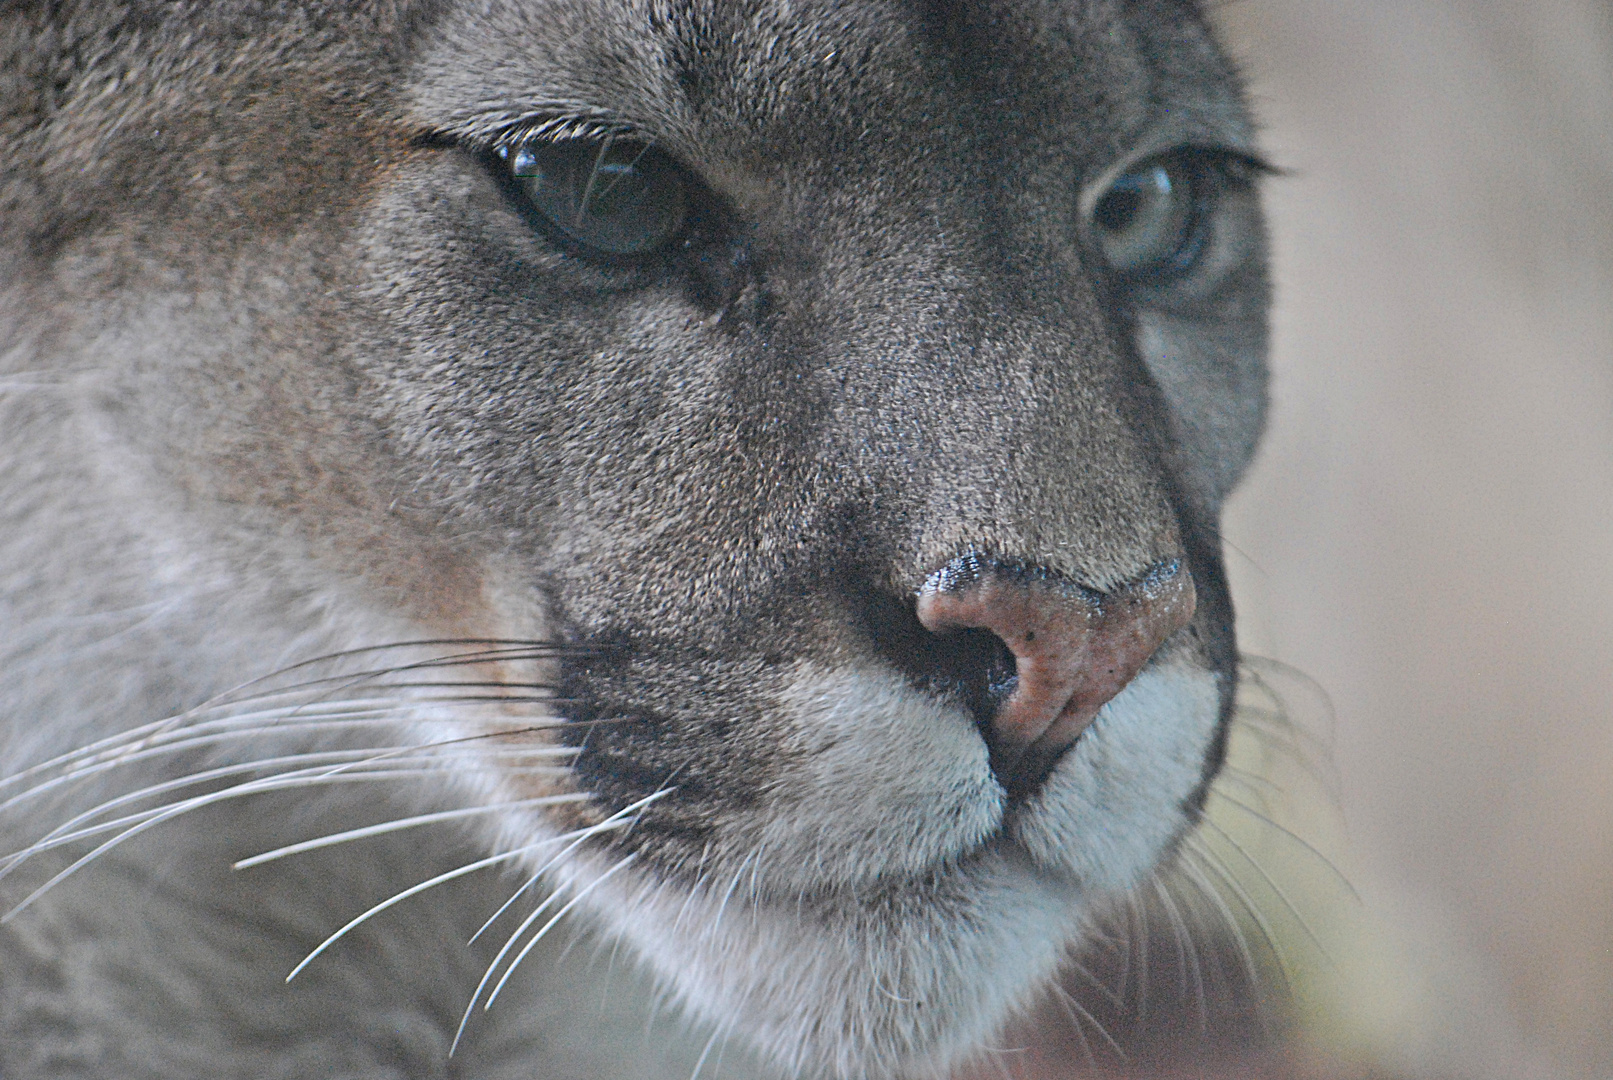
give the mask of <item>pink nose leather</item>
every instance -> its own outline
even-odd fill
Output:
[[[1165,639],[1188,623],[1196,606],[1192,577],[1179,562],[1165,564],[1139,581],[1100,595],[1024,572],[970,561],[979,570],[962,583],[945,572],[936,573],[919,594],[916,616],[931,633],[966,628],[986,629],[1002,640],[1016,657],[1017,685],[991,719],[993,733],[1011,759],[1026,755],[1047,761],[1069,746],[1093,720],[1101,706],[1121,692]]]

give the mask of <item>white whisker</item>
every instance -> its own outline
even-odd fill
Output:
[[[690,1076],[690,1080],[697,1080],[708,1057],[714,1045],[722,1033],[722,1029],[719,1027],[714,1029],[711,1036],[707,1041],[700,1055]]]
[[[673,789],[662,789],[623,808],[598,824],[558,839],[576,838],[567,847],[550,858],[476,931],[467,944],[472,944],[522,895],[550,869],[591,836],[629,821],[627,817],[669,793]],[[450,1047],[451,1057],[463,1037],[476,1004],[503,960],[523,934],[560,895],[558,891],[544,899],[514,930],[486,967],[467,1004]]]
[[[111,849],[157,824],[208,805],[260,792],[333,782],[339,776],[343,782],[359,779],[394,778],[401,773],[396,767],[401,763],[441,766],[441,748],[481,741],[485,736],[479,735],[384,750],[344,751],[340,754],[360,753],[365,755],[359,759],[317,770],[302,769],[232,786],[221,791],[194,797],[134,816],[140,820],[65,868],[0,918],[0,924],[7,922],[60,882]],[[434,752],[419,758],[407,758],[400,756],[425,750]],[[5,870],[19,864],[22,857],[12,856]],[[377,771],[370,767],[381,762],[387,763],[388,768]],[[418,775],[430,775],[430,768],[419,771]],[[48,847],[60,846],[53,840]]]
[[[1090,1025],[1122,1062],[1129,1060],[1123,1049],[1107,1030],[1102,1023],[1071,994],[1056,982],[1053,986],[1056,1001],[1062,1005],[1073,1022],[1089,1065],[1096,1067],[1098,1063],[1085,1034],[1085,1025]]]
[[[346,712],[330,706],[325,712],[296,714],[299,708],[266,710],[199,723],[131,739],[128,746],[99,747],[88,762],[0,802],[0,811],[64,784],[81,781],[107,771],[160,756],[177,754],[233,741],[323,730],[337,730],[398,723],[397,702],[365,702],[343,703]],[[84,757],[82,752],[64,756],[8,777],[2,785]]]
[[[1254,1015],[1263,1035],[1268,1041],[1277,1038],[1268,1001],[1265,976],[1255,959],[1255,952],[1243,927],[1239,922],[1221,892],[1198,865],[1196,856],[1192,859],[1182,859],[1178,867],[1199,892],[1210,899],[1220,917],[1229,928],[1239,955],[1239,961],[1245,976]],[[1266,949],[1275,955],[1276,947],[1274,942],[1265,940]]]
[[[482,925],[466,943],[473,944],[523,895],[539,881],[546,872],[588,838],[589,833],[579,833],[577,840],[565,849],[557,853],[531,874],[528,878]],[[594,828],[623,821],[628,816],[668,794],[672,789],[664,788],[649,796],[636,801],[607,817]]]
[[[483,1011],[489,1010],[514,972],[530,952],[559,921],[566,914],[594,890],[619,871],[637,860],[637,853],[632,853],[620,860],[597,878],[581,889],[566,903],[536,932],[508,966],[484,1004]]]
[[[542,842],[474,861],[410,887],[375,905],[350,921],[323,941],[297,964],[286,977],[285,982],[289,983],[316,958],[347,934],[374,916],[415,895],[473,872],[515,859],[542,845]]]
[[[30,776],[98,756],[179,728],[190,728],[210,722],[201,718],[227,709],[233,711],[246,704],[295,697],[301,698],[297,703],[276,706],[272,711],[289,712],[323,705],[316,692],[334,687],[349,688],[399,672],[489,663],[552,659],[569,652],[564,646],[530,642],[494,642],[490,648],[367,671],[328,676],[274,687],[273,682],[300,670],[355,657],[405,649],[469,643],[444,641],[419,641],[349,650],[307,660],[232,688],[187,711],[97,740],[0,780],[0,790]],[[552,689],[547,684],[502,683],[516,689]],[[397,698],[372,698],[371,705],[397,707]],[[467,683],[478,688],[496,685],[488,682]],[[543,697],[523,700],[555,701],[549,697]],[[268,687],[252,693],[255,687]]]
[[[402,901],[438,885],[483,868],[506,862],[547,846],[578,838],[584,839],[620,825],[617,814],[600,823],[580,830],[543,840],[476,861],[408,888],[374,906],[352,920],[322,942],[289,973],[285,981],[290,982],[313,960],[348,933],[369,919]]]
[[[1281,971],[1285,989],[1294,986],[1294,975],[1278,944],[1279,939],[1267,918],[1233,874],[1223,866],[1219,858],[1198,838],[1189,838],[1183,854],[1190,854],[1201,862],[1202,868],[1212,873],[1230,888],[1244,910],[1248,912],[1271,949]]]
[[[1149,958],[1148,929],[1146,911],[1136,896],[1128,892],[1126,898],[1127,914],[1126,921],[1124,961],[1122,980],[1131,972],[1135,954],[1138,1012],[1139,1020],[1146,1018],[1149,984]],[[1136,932],[1132,933],[1133,919],[1135,919]]]
[[[307,775],[329,765],[344,762],[360,765],[386,760],[388,777],[440,772],[440,763],[466,748],[452,747],[449,755],[430,753],[416,759],[385,756],[389,754],[432,748],[433,744],[382,749],[316,751],[240,763],[204,770],[134,791],[104,802],[67,820],[30,846],[0,857],[0,878],[34,855],[100,834],[135,824],[164,812],[169,807],[160,806],[82,828],[75,827],[113,809],[146,798],[235,775],[294,765],[310,766],[275,774],[279,779]],[[570,756],[570,748],[537,747],[528,749],[506,748],[493,751],[477,751],[487,757],[520,760]],[[554,766],[505,766],[506,771],[564,773],[565,769]],[[236,786],[225,790],[245,795],[261,789]],[[417,770],[396,768],[417,761],[429,768]],[[368,769],[356,775],[372,775]]]
[[[376,754],[376,749],[315,751],[211,768],[129,792],[101,803],[65,821],[28,848],[0,858],[11,864],[32,854],[117,828],[162,811],[163,807],[108,821],[89,828],[74,831],[77,826],[111,810],[154,796],[243,773],[271,770],[293,765],[324,766],[349,761],[361,761]],[[307,770],[294,770],[277,774],[284,776]]]
[[[1219,891],[1192,859],[1184,857],[1178,861],[1176,867],[1214,907],[1231,934],[1243,968],[1251,989],[1258,989],[1261,981],[1251,948],[1241,925]],[[1265,1019],[1262,1011],[1262,1024]]]
[[[310,698],[310,692],[336,684],[349,689],[367,680],[402,671],[525,658],[518,654],[490,652],[421,662],[401,667],[324,678],[248,696],[230,691],[190,710],[107,737],[0,779],[0,790],[52,770],[69,768],[77,762],[115,763],[121,755],[170,740],[188,738],[198,732],[222,725],[231,728],[259,721],[264,731],[285,729],[285,725],[262,723],[275,718],[295,720],[304,717],[334,717],[357,710],[366,710],[373,716],[395,715],[400,705],[439,704],[553,704],[564,700],[547,694],[490,694],[370,696],[358,699]],[[481,681],[384,684],[370,687],[375,690],[449,689],[460,685],[472,690],[499,687],[522,690],[548,690],[548,684]],[[264,703],[289,697],[297,700],[247,712],[232,711],[249,702]],[[232,714],[211,720],[206,717],[228,708]]]
[[[57,885],[111,850],[163,822],[217,803],[254,794],[334,784],[397,779],[399,775],[441,776],[440,769],[389,770],[354,772],[339,772],[345,765],[310,771],[304,770],[236,785],[218,792],[193,797],[154,811],[149,816],[101,844],[59,872],[0,917],[0,924],[7,923]]]
[[[482,992],[493,979],[505,957],[513,951],[527,930],[553,906],[561,902],[564,890],[557,886],[551,893],[543,898],[532,911],[528,913],[508,936],[503,944],[487,966],[467,1006],[466,1018],[470,1015]],[[548,869],[555,865],[556,859],[552,857],[543,869]],[[565,850],[574,850],[575,843]],[[466,1019],[462,1017],[461,1030]]]
[[[289,845],[240,860],[233,864],[233,869],[243,870],[289,856],[357,840],[426,825],[452,821],[512,809],[583,801],[591,797],[584,793],[569,793],[417,815],[335,833]]]
[[[1345,876],[1329,858],[1313,844],[1267,815],[1225,792],[1212,788],[1210,794],[1241,810],[1276,830],[1278,834],[1301,847],[1315,857],[1336,881],[1346,889],[1357,904],[1362,904],[1361,897]]]
[[[1107,985],[1096,975],[1084,965],[1075,960],[1066,960],[1066,966],[1077,973],[1111,1005],[1118,1010],[1124,1007],[1123,993]]]
[[[1187,996],[1188,984],[1190,978],[1196,1007],[1200,1035],[1206,1033],[1209,1026],[1204,978],[1196,944],[1193,940],[1191,929],[1165,882],[1156,871],[1150,878],[1164,908],[1178,946],[1183,996]]]
[[[1243,859],[1264,881],[1283,903],[1305,934],[1330,963],[1334,963],[1333,959],[1324,945],[1287,894],[1263,867],[1225,830],[1206,817],[1202,820],[1205,826],[1212,829],[1236,851]]]
[[[732,876],[715,913],[707,926],[706,933],[708,938],[716,935],[727,905],[743,877],[747,866],[756,853],[754,849],[746,857]]]

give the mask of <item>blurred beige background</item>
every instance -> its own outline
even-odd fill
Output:
[[[1613,4],[1608,1],[1238,0],[1215,12],[1251,83],[1273,161],[1292,173],[1270,184],[1278,283],[1273,419],[1265,449],[1226,524],[1247,649],[1294,664],[1329,693],[1351,876],[1365,898],[1365,914],[1338,967],[1327,1040],[1346,1041],[1394,1072],[1433,1077],[1613,1077],[1613,209]]]

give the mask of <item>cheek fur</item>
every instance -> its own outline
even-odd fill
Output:
[[[789,683],[778,706],[791,731],[787,750],[791,763],[758,814],[742,825],[771,886],[792,893],[801,889],[856,888],[927,872],[976,848],[1000,825],[1006,796],[989,769],[985,745],[965,709],[916,690],[894,673],[867,666],[838,671],[803,662]]]

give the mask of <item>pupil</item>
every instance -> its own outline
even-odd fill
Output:
[[[1132,186],[1122,188],[1118,187],[1101,198],[1094,210],[1094,217],[1100,227],[1109,232],[1122,231],[1132,223],[1141,207],[1143,199],[1142,193]]]
[[[603,162],[599,166],[588,182],[591,188],[587,195],[587,203],[579,208],[582,213],[603,217],[614,217],[630,212],[644,201],[648,194],[646,177],[630,163]]]
[[[670,241],[683,226],[688,208],[687,189],[679,172],[645,143],[626,139],[602,144],[592,140],[563,140],[518,147],[509,158],[512,175],[519,180],[533,208],[570,238],[604,254],[633,255],[648,252]]]

